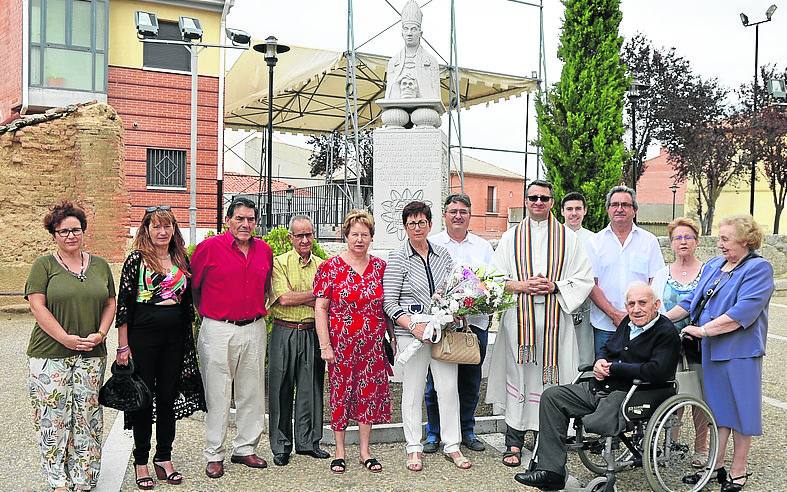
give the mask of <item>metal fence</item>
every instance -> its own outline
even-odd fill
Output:
[[[329,184],[304,187],[272,192],[272,227],[282,226],[287,227],[292,216],[297,215],[305,215],[310,217],[314,223],[316,237],[321,241],[341,240],[341,235],[337,230],[341,225],[346,214],[354,208],[354,204],[358,202],[355,198],[356,188],[352,185],[345,188],[342,184]],[[230,196],[229,199],[242,196],[255,202],[262,215],[261,226],[266,223],[264,216],[267,203],[267,193],[246,193]],[[362,208],[372,211],[372,185],[361,185],[361,198]]]

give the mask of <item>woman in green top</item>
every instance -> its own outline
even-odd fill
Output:
[[[33,265],[25,287],[25,298],[29,301],[36,323],[32,332],[27,352],[30,372],[29,387],[43,470],[49,486],[56,492],[93,489],[98,481],[103,423],[101,409],[98,402],[98,392],[103,382],[106,357],[105,339],[113,320],[116,302],[114,281],[108,264],[104,259],[82,251],[84,234],[87,224],[85,212],[70,202],[66,201],[52,207],[43,224],[55,240],[56,252],[38,258]]]

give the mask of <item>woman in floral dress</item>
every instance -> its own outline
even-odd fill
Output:
[[[322,359],[328,362],[331,417],[331,425],[336,437],[335,457],[330,466],[334,473],[343,473],[346,468],[344,438],[349,419],[358,421],[360,438],[360,463],[373,473],[382,472],[382,465],[371,454],[369,445],[372,424],[390,422],[391,410],[386,361],[383,346],[383,340],[387,326],[382,307],[383,299],[382,281],[386,262],[367,253],[374,234],[374,220],[367,212],[353,210],[347,216],[341,229],[349,247],[346,251],[322,263],[317,272],[314,282],[316,328],[319,340]]]

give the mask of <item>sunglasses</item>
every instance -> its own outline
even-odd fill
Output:
[[[532,202],[536,202],[540,200],[542,203],[546,203],[553,199],[552,198],[551,196],[539,195],[528,195],[527,197],[528,201]]]
[[[171,207],[167,205],[160,205],[156,206],[151,206],[146,208],[145,211],[147,213],[151,213],[157,211],[170,211]]]

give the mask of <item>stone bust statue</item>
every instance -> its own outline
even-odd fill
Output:
[[[440,100],[439,71],[439,65],[436,59],[420,45],[422,33],[422,11],[415,0],[409,0],[402,10],[402,35],[405,46],[399,53],[390,59],[387,68],[387,76],[386,99],[398,99],[406,97],[401,94],[401,80],[407,74],[415,80],[420,99]]]
[[[402,11],[402,35],[405,46],[400,52],[391,58],[387,66],[386,87],[385,98],[378,100],[377,104],[382,108],[381,119],[384,126],[392,128],[429,127],[438,128],[441,123],[440,116],[445,110],[441,101],[439,77],[439,65],[436,59],[421,46],[422,28],[422,11],[415,0],[408,0]]]

